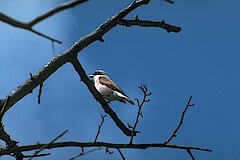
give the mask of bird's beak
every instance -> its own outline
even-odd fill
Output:
[[[93,78],[95,76],[93,75],[88,75],[89,78]]]

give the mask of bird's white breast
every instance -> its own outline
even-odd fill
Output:
[[[101,94],[103,96],[111,96],[113,94],[113,90],[105,85],[102,85],[99,81],[99,79],[101,75],[98,75],[93,77],[94,83],[94,84],[96,88]]]

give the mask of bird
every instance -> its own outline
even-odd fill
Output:
[[[106,101],[110,103],[112,101],[119,101],[123,103],[129,102],[131,105],[134,105],[134,103],[124,92],[121,88],[117,86],[117,84],[113,82],[106,72],[102,70],[97,70],[92,74],[88,76],[91,78],[92,78],[95,87],[103,97]]]

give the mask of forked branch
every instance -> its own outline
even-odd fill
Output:
[[[17,20],[2,13],[0,13],[0,21],[2,21],[6,23],[15,27],[27,30],[40,36],[52,41],[52,42],[56,42],[61,44],[62,42],[58,40],[44,34],[40,32],[33,29],[32,27],[36,24],[53,15],[57,13],[66,9],[70,8],[87,1],[88,0],[75,0],[68,2],[64,4],[60,5],[57,7],[39,16],[27,23],[21,22]]]

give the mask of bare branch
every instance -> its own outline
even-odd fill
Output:
[[[70,1],[60,5],[53,9],[35,18],[26,24],[30,25],[28,26],[33,26],[38,23],[51,16],[62,11],[63,10],[70,8],[71,8],[77,5],[85,2],[89,0],[73,0],[71,1]]]
[[[186,106],[183,112],[182,111],[182,115],[181,118],[177,127],[173,132],[172,135],[163,143],[165,144],[169,143],[173,138],[177,136],[178,135],[176,135],[178,131],[183,123],[184,117],[187,110],[189,106],[193,106],[196,104],[190,104],[191,102],[192,97],[191,95]]]
[[[95,87],[91,80],[88,77],[85,71],[81,65],[79,61],[76,56],[76,58],[71,59],[71,62],[74,68],[80,77],[83,82],[85,83],[89,90],[93,95],[96,100],[100,103],[102,108],[104,109],[105,113],[109,114],[110,116],[114,121],[117,126],[121,129],[124,134],[128,136],[132,136],[132,131],[127,128],[124,124],[118,117],[114,111],[110,108],[108,104],[103,98],[96,88]],[[136,135],[135,131],[133,134],[134,135]]]
[[[11,139],[10,135],[5,132],[4,127],[1,121],[0,123],[0,139],[3,140],[6,144],[7,148],[11,148],[15,150],[16,151],[12,152],[12,154],[16,159],[17,160],[23,160],[24,155],[18,150],[17,142]]]
[[[117,148],[117,149],[119,153],[122,158],[122,160],[125,160],[125,158],[123,154],[119,148]]]
[[[42,151],[47,148],[57,140],[67,133],[69,131],[67,130],[66,130],[63,132],[51,141],[48,143],[42,146],[39,150],[35,151],[35,153],[28,159],[30,160],[34,158],[35,156],[36,158],[36,154],[37,155]]]
[[[0,139],[4,141],[5,142],[7,147],[12,148],[10,147],[15,147],[18,142],[15,141],[11,139],[10,135],[7,134],[4,129],[4,126],[1,121],[0,126]]]
[[[14,19],[0,12],[0,21],[2,21],[6,23],[15,27],[24,29],[34,33],[40,36],[57,43],[61,44],[62,42],[58,40],[48,36],[40,32],[33,29],[32,28],[34,25],[55,14],[66,9],[70,8],[87,1],[88,0],[74,0],[69,2],[68,2],[57,7],[39,16],[27,23],[24,23]]]
[[[75,160],[77,158],[90,153],[94,152],[98,150],[101,150],[103,148],[101,147],[97,147],[99,148],[95,148],[85,152],[83,151],[79,154],[78,155],[71,158],[68,160]]]
[[[148,27],[159,27],[166,30],[168,33],[172,32],[176,32],[177,33],[181,31],[181,28],[176,26],[165,23],[165,21],[164,20],[160,21],[156,21],[142,20],[138,19],[137,15],[135,18],[131,20],[121,19],[118,21],[118,24],[124,26],[129,27],[135,25],[135,26]]]
[[[45,149],[61,148],[66,147],[79,147],[83,148],[88,147],[104,147],[116,149],[118,148],[121,149],[138,149],[157,148],[171,148],[185,150],[189,149],[191,150],[195,150],[208,152],[212,152],[212,150],[195,146],[186,146],[171,144],[153,143],[133,144],[118,144],[114,143],[98,142],[75,142],[72,141],[68,142],[58,142],[47,145],[49,144],[39,144],[23,146],[19,146],[18,149],[18,150],[22,152],[34,150],[42,148],[44,146],[48,145]],[[0,150],[0,156],[5,155],[10,155],[10,154],[15,152],[16,150],[13,148],[8,148]]]
[[[139,121],[139,116],[143,117],[142,116],[142,111],[141,111],[144,104],[145,103],[149,102],[151,100],[147,97],[151,95],[151,92],[148,92],[148,90],[147,85],[142,85],[138,88],[140,88],[144,95],[143,94],[143,99],[141,103],[138,99],[136,99],[138,106],[139,109],[138,112],[134,126],[132,127],[128,124],[130,127],[131,128],[132,128],[133,133],[136,132],[136,127]],[[133,142],[133,136],[135,135],[132,135],[130,140],[130,144],[134,143]]]
[[[195,159],[190,149],[186,149],[188,153],[192,159],[192,160],[196,160]]]
[[[55,42],[61,44],[62,44],[62,42],[58,40],[44,34],[31,28],[32,29],[27,29],[30,31],[36,34],[49,40],[53,42]]]
[[[12,26],[23,29],[27,30],[38,35],[54,42],[60,43],[61,44],[62,42],[53,38],[50,37],[44,34],[34,30],[32,28],[29,24],[18,21],[2,13],[0,13],[0,21],[2,21]]]
[[[173,4],[176,3],[172,0],[163,0],[169,3]]]
[[[101,128],[104,122],[104,120],[107,115],[104,115],[104,117],[101,113],[101,122],[99,126],[98,124],[98,129],[94,142],[96,142],[98,137],[100,133]]]
[[[37,157],[42,157],[52,155],[49,153],[45,153],[47,154],[43,154],[33,155],[35,156],[31,155],[24,155],[23,159],[24,158]]]
[[[37,97],[38,97],[38,103],[39,105],[41,101],[41,97],[43,84],[42,82],[39,86],[39,93]]]

